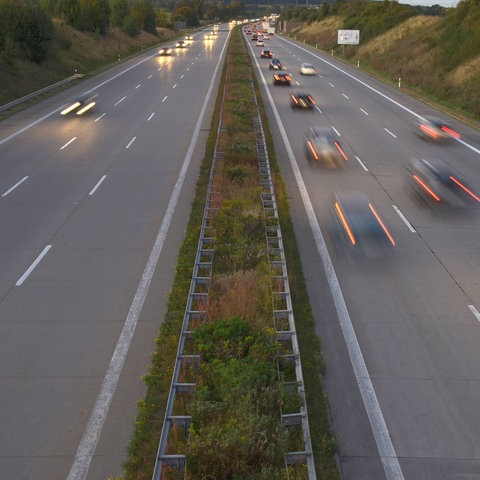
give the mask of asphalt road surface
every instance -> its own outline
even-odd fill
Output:
[[[447,118],[430,107],[404,94],[400,89],[382,84],[355,68],[291,39],[277,35],[266,42],[265,48],[271,49],[293,76],[292,86],[274,86],[268,60],[259,58],[261,49],[249,40],[250,49],[260,75],[279,160],[291,200],[293,216],[318,333],[322,338],[327,367],[326,386],[339,448],[340,465],[345,480],[442,480],[480,478],[480,313],[480,203],[464,209],[434,209],[412,196],[407,183],[406,167],[411,158],[440,158],[463,174],[476,194],[480,192],[480,133],[453,119],[449,121],[463,136],[447,145],[433,144],[417,136],[415,122],[418,117],[433,114]],[[331,232],[331,212],[334,193],[363,192],[376,206],[396,241],[392,254],[351,255]],[[304,152],[304,134],[313,125],[331,128],[350,158],[342,171],[327,169],[307,161]],[[293,110],[290,106],[290,93],[296,89],[307,90],[317,101],[313,110]],[[298,71],[302,61],[314,64],[319,74],[303,77]]]
[[[0,476],[1,480],[103,479],[120,474],[136,415],[138,402],[145,392],[141,376],[148,372],[156,334],[163,318],[167,295],[172,283],[178,249],[182,241],[209,128],[228,34],[224,29],[215,40],[204,41],[204,32],[198,32],[192,45],[164,58],[152,49],[0,123],[0,357]],[[78,95],[98,92],[96,108],[83,116],[60,115],[60,110]]]

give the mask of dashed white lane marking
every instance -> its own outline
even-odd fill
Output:
[[[397,205],[392,205],[394,209],[400,217],[407,227],[412,233],[415,233],[416,231],[414,228],[405,216],[398,207]]]
[[[130,147],[136,139],[136,136],[134,136],[126,146],[125,149],[129,149]]]
[[[369,171],[367,167],[363,162],[358,156],[355,156],[355,157],[358,162],[367,173]]]
[[[92,196],[103,182],[107,177],[107,175],[103,175],[101,178],[94,187],[89,193],[89,194],[87,195]]]
[[[480,313],[476,308],[474,305],[468,305],[468,307],[472,313],[476,318],[480,323]]]
[[[62,150],[64,149],[77,139],[77,137],[76,136],[71,139],[65,144],[59,149]]]
[[[28,176],[25,176],[19,181],[4,193],[3,192],[2,197],[6,197],[9,194],[25,181],[28,179]]]
[[[16,286],[21,286],[32,272],[39,263],[48,252],[52,246],[53,245],[47,245],[37,257],[35,260],[25,272],[19,279],[16,283]]]

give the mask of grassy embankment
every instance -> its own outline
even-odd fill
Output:
[[[401,77],[401,89],[466,121],[476,127],[480,127],[480,99],[478,87],[480,83],[480,59],[479,48],[466,41],[470,32],[477,31],[480,26],[474,12],[466,13],[462,23],[458,18],[460,13],[452,11],[446,17],[417,15],[403,19],[383,33],[371,32],[368,39],[362,38],[362,28],[360,28],[360,46],[337,46],[337,30],[359,28],[351,25],[371,24],[374,20],[373,16],[366,18],[357,18],[355,23],[349,22],[347,17],[341,15],[329,16],[320,22],[305,23],[291,31],[291,35],[298,40],[306,42],[355,65],[359,62],[360,68],[390,84],[398,87],[398,81]]]
[[[12,66],[0,65],[0,105],[2,105],[53,84],[71,76],[76,72],[86,75],[90,75],[108,67],[117,62],[138,53],[144,49],[152,47],[173,37],[174,31],[163,29],[158,29],[158,37],[144,32],[135,38],[130,37],[118,29],[113,29],[106,36],[76,30],[66,24],[55,21],[55,37],[50,49],[48,59],[40,64],[18,60]]]
[[[170,453],[185,453],[187,457],[187,478],[221,478],[275,479],[285,477],[283,451],[302,448],[298,430],[290,431],[280,423],[280,409],[288,412],[291,402],[298,403],[298,398],[284,389],[277,377],[275,359],[280,347],[274,339],[272,285],[266,248],[265,224],[268,220],[263,211],[253,124],[255,109],[250,81],[253,71],[241,34],[237,29],[232,35],[208,143],[185,240],[180,250],[176,278],[169,299],[168,310],[158,338],[150,374],[146,377],[147,395],[140,403],[136,430],[129,449],[129,458],[125,465],[125,479],[151,479],[176,352],[179,334],[190,284],[217,131],[223,86],[226,85],[223,126],[217,145],[225,152],[225,160],[216,166],[215,185],[220,189],[221,203],[214,221],[215,251],[205,325],[196,325],[189,353],[202,353],[202,361],[195,377],[197,385],[195,397],[181,400],[175,414],[192,414],[192,428],[188,438],[174,429],[169,439]],[[318,478],[333,480],[338,478],[335,461],[335,444],[330,431],[327,400],[322,387],[323,362],[307,295],[284,186],[276,164],[272,140],[269,131],[265,128],[288,267],[290,285],[301,351],[314,451]],[[305,467],[290,469],[290,479],[306,478]],[[260,104],[264,127],[266,123],[265,112]],[[191,381],[190,372],[185,372],[185,381]],[[254,87],[259,98],[258,86],[254,78]]]

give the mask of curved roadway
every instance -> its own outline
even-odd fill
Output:
[[[149,369],[154,340],[164,314],[167,293],[172,283],[178,248],[182,241],[209,127],[228,31],[221,31],[215,41],[204,42],[203,31],[196,34],[194,44],[170,57],[160,57],[152,50],[111,69],[0,123],[0,140],[0,454],[0,478],[21,480],[98,479],[119,475],[136,417],[136,402],[144,397],[142,377]],[[61,117],[59,110],[74,97],[87,92],[99,92],[96,109],[81,117]]]
[[[279,160],[291,199],[292,211],[318,332],[322,339],[327,368],[325,381],[338,443],[340,464],[345,480],[440,480],[480,478],[480,302],[480,205],[465,212],[453,211],[441,215],[417,203],[407,192],[404,169],[411,157],[439,157],[462,172],[476,192],[480,192],[480,134],[451,118],[452,125],[463,134],[461,140],[446,146],[433,145],[419,138],[413,130],[416,116],[435,113],[432,108],[319,51],[281,36],[276,36],[265,43],[293,75],[292,87],[273,86],[267,59],[260,59],[261,48],[248,41],[263,84]],[[332,192],[343,192],[360,191],[366,193],[377,206],[390,227],[397,244],[394,254],[386,258],[350,258],[335,248],[327,230]],[[333,126],[349,157],[348,166],[342,171],[331,171],[308,164],[303,152],[303,138],[310,125]],[[316,98],[318,108],[313,111],[292,111],[288,94],[295,88],[305,89]],[[299,66],[304,61],[317,66],[318,76],[300,76]]]

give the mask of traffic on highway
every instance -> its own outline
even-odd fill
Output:
[[[340,464],[344,479],[449,479],[459,476],[480,476],[480,457],[478,449],[480,422],[475,405],[480,397],[478,343],[480,339],[480,252],[478,240],[480,232],[479,132],[394,88],[374,79],[351,65],[283,35],[272,36],[264,43],[282,67],[273,73],[244,28],[244,35],[261,84],[279,161],[291,200],[292,211],[309,292],[327,366],[326,383],[339,450]],[[305,91],[316,101],[312,108],[291,108],[294,91]],[[274,74],[288,73],[290,85],[278,85]]]

